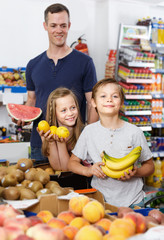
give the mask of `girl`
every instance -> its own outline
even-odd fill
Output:
[[[70,153],[74,146],[81,132],[83,125],[80,116],[80,112],[78,102],[76,97],[72,91],[66,88],[62,88],[58,88],[51,93],[48,98],[47,105],[46,120],[50,126],[58,126],[56,127],[62,126],[66,127],[70,133],[69,137],[66,139],[60,138],[56,135],[50,134],[50,130],[44,134],[43,131],[38,131],[42,139],[42,149],[43,155],[47,156],[49,160],[50,164],[54,170],[60,170],[67,171],[67,165],[70,155]]]
[[[124,100],[124,95],[121,87],[114,79],[105,79],[100,81],[93,87],[92,94],[92,103],[99,115],[100,121],[89,125],[85,127],[78,140],[75,147],[72,152],[73,153],[68,164],[69,170],[85,176],[93,176],[91,183],[91,187],[98,189],[104,196],[106,201],[113,205],[120,206],[125,206],[127,207],[133,204],[137,204],[141,202],[145,195],[143,189],[143,178],[152,174],[154,170],[154,167],[152,159],[152,154],[150,151],[142,130],[136,126],[120,119],[119,112]],[[135,164],[136,165],[133,170],[129,170],[129,174],[125,173],[125,176],[118,179],[114,179],[106,176],[101,169],[101,165],[103,165],[100,154],[104,151],[109,155],[116,158],[121,158],[128,154],[133,149],[138,146],[142,147],[141,155]],[[80,162],[85,159],[94,164],[89,168],[82,166]],[[140,162],[141,167],[137,167]]]

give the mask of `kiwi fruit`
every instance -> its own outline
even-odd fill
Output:
[[[35,192],[35,193],[41,189],[43,189],[43,186],[41,182],[39,181],[31,181],[33,182],[29,183],[28,188],[34,192]]]
[[[25,187],[26,189],[28,186],[31,182],[30,180],[26,180],[25,178],[25,180],[21,182],[21,185]]]
[[[17,167],[17,164],[13,164],[15,165],[11,165],[7,167],[7,173],[13,173],[13,171],[17,169],[18,165]]]
[[[43,170],[39,170],[37,171],[36,172],[35,179],[36,181],[40,181],[43,185],[47,184],[50,180],[50,175],[46,172]]]
[[[1,166],[0,169],[0,175],[6,175],[7,173],[7,167],[5,167]]]
[[[36,192],[36,195],[38,199],[39,197],[40,196],[48,194],[51,194],[52,192],[50,189],[44,188]]]
[[[36,173],[36,169],[34,168],[29,168],[31,169],[27,169],[25,172],[25,179],[32,181],[34,181]]]
[[[56,185],[56,186],[51,187],[51,189],[50,190],[58,196],[65,195],[67,195],[70,191],[69,190]]]
[[[51,187],[56,186],[60,186],[58,182],[54,181],[50,181],[44,186],[47,188],[51,190]]]
[[[5,188],[2,192],[2,197],[7,200],[18,200],[20,196],[20,191],[15,187],[9,187]]]
[[[19,169],[25,172],[25,171],[33,166],[33,163],[31,159],[26,158],[22,158],[20,159],[19,159],[17,163],[18,169]]]
[[[55,175],[55,170],[54,172],[53,168],[49,167],[50,168],[46,168],[45,171],[46,172],[50,175]]]
[[[20,200],[31,199],[36,199],[36,195],[32,190],[28,189],[21,189],[20,192]]]
[[[2,192],[5,188],[1,186],[0,187],[0,197],[2,197]]]
[[[14,174],[10,174],[10,173],[6,175],[2,178],[1,183],[1,184],[3,187],[14,186],[17,184],[17,179],[15,175]]]
[[[19,191],[22,189],[26,189],[25,188],[22,184],[17,184],[16,186]]]
[[[19,183],[23,181],[25,177],[25,175],[23,171],[19,169],[16,169],[14,173],[17,179],[17,180]]]

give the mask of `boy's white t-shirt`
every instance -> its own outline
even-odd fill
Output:
[[[135,164],[137,165],[141,162],[146,161],[152,158],[152,154],[149,148],[145,137],[141,129],[134,125],[124,121],[124,125],[120,128],[114,130],[106,128],[101,125],[100,120],[98,122],[88,125],[84,128],[72,152],[75,155],[82,160],[86,160],[91,163],[101,162],[102,160],[100,154],[104,151],[109,155],[116,158],[120,158],[126,155],[133,149],[138,146],[142,147],[141,155]],[[108,177],[104,179],[93,176],[91,183],[91,187],[98,189],[103,194],[106,201],[111,204],[117,206],[128,206],[139,203],[144,198],[145,194],[143,190],[143,178],[134,177],[126,181],[122,181]]]

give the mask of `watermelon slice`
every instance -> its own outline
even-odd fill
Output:
[[[6,105],[8,113],[15,119],[17,120],[21,120],[27,122],[28,122],[32,121],[36,119],[41,115],[42,111],[40,108],[34,107],[24,105],[9,103]]]

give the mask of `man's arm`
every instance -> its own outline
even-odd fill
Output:
[[[99,117],[98,114],[93,106],[92,107],[91,101],[91,97],[92,93],[91,92],[87,92],[86,94],[85,92],[85,95],[87,103],[87,124],[88,124],[98,121]]]

